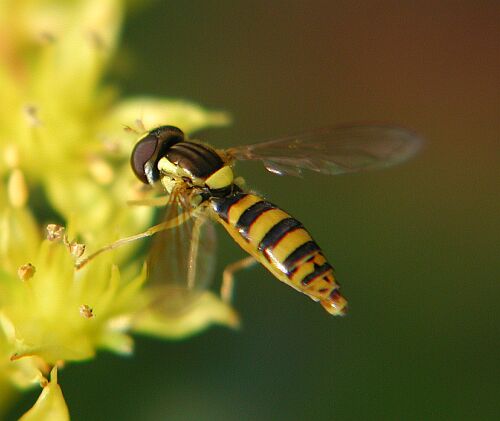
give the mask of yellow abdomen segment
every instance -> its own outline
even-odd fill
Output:
[[[341,315],[345,313],[347,306],[347,302],[338,291],[339,287],[335,280],[333,269],[314,240],[300,222],[282,210],[257,195],[237,192],[227,197],[211,199],[211,206],[216,218],[242,248],[267,268],[278,279],[307,295],[314,300],[319,301],[328,312],[335,315]]]

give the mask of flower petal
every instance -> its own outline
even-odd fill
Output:
[[[74,3],[71,9],[66,10],[63,20],[65,24],[59,31],[51,32],[51,25],[45,30],[56,39],[42,51],[33,87],[39,101],[43,102],[45,108],[49,109],[55,118],[57,113],[67,113],[73,111],[77,113],[86,112],[94,107],[95,91],[100,81],[103,70],[109,58],[114,50],[122,14],[120,1],[114,0],[89,0]]]
[[[125,125],[133,129],[144,130],[149,130],[162,125],[172,125],[177,126],[187,133],[190,133],[203,128],[217,126],[223,126],[230,123],[230,118],[227,113],[220,111],[213,111],[207,110],[199,105],[184,100],[172,99],[161,99],[153,97],[139,97],[130,99],[120,102],[108,115],[103,128],[106,133],[114,133],[118,139],[128,138],[126,148],[129,152],[132,144],[137,140],[137,134],[125,136],[122,129]],[[138,126],[138,121],[143,127]],[[118,127],[122,131],[116,131]]]
[[[139,314],[133,323],[133,331],[137,333],[154,336],[167,339],[182,339],[196,334],[214,324],[224,325],[233,328],[239,328],[239,317],[232,307],[225,303],[217,296],[211,292],[206,291],[190,298],[190,302],[185,302],[181,311],[176,305],[176,309],[171,311],[166,311],[167,302],[160,306],[154,306]]]
[[[25,208],[13,209],[5,206],[4,210],[0,209],[0,228],[2,235],[0,238],[0,264],[2,268],[7,270],[11,273],[16,273],[18,268],[23,264],[27,263],[27,259],[33,259],[36,254],[40,239],[39,232],[36,222],[30,211]]]
[[[20,421],[43,421],[47,420],[56,421],[65,421],[70,419],[69,412],[60,387],[57,382],[57,367],[54,367],[51,373],[51,381],[43,388],[42,392],[34,406],[20,418]]]

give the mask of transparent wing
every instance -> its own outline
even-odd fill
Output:
[[[216,239],[214,226],[205,213],[197,211],[193,214],[186,205],[189,199],[174,191],[172,195],[166,210],[164,220],[178,219],[179,224],[173,228],[160,232],[153,237],[148,259],[148,283],[153,292],[154,300],[153,304],[164,312],[169,314],[184,310],[195,301],[196,297],[208,287],[213,277],[215,264]]]
[[[229,156],[238,160],[261,160],[268,171],[281,175],[288,175],[301,176],[304,169],[326,174],[332,175],[377,169],[401,163],[415,154],[419,149],[423,140],[415,133],[399,127],[377,126],[354,126],[319,129],[296,135],[266,141],[259,143],[231,148],[226,151]]]

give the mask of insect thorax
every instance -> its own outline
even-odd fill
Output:
[[[175,184],[181,182],[185,182],[193,186],[217,190],[224,189],[232,185],[233,181],[233,173],[231,167],[225,163],[216,151],[207,146],[198,143],[183,141],[172,146],[165,152],[163,156],[158,162],[158,168],[162,176],[162,183],[169,193]]]

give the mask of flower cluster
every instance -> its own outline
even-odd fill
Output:
[[[198,332],[213,323],[236,327],[237,317],[233,310],[209,292],[202,293],[183,313],[169,314],[155,309],[147,282],[142,258],[137,257],[137,247],[132,245],[101,256],[77,272],[73,264],[85,251],[85,247],[95,249],[118,238],[142,231],[152,223],[152,210],[146,207],[129,207],[126,202],[143,194],[129,168],[129,155],[138,135],[123,127],[151,128],[166,123],[179,126],[188,133],[204,127],[227,124],[228,118],[224,113],[208,111],[188,102],[147,97],[118,101],[116,90],[102,84],[101,79],[116,49],[124,6],[120,0],[77,0],[70,2],[42,0],[0,2],[0,93],[2,100],[0,115],[0,414],[8,407],[16,390],[41,385],[43,389],[38,402],[24,415],[23,420],[51,419],[64,420],[70,416],[57,381],[57,372],[65,363],[92,358],[98,349],[107,349],[117,353],[130,353],[133,345],[130,332],[144,333],[164,338],[182,338]]]

